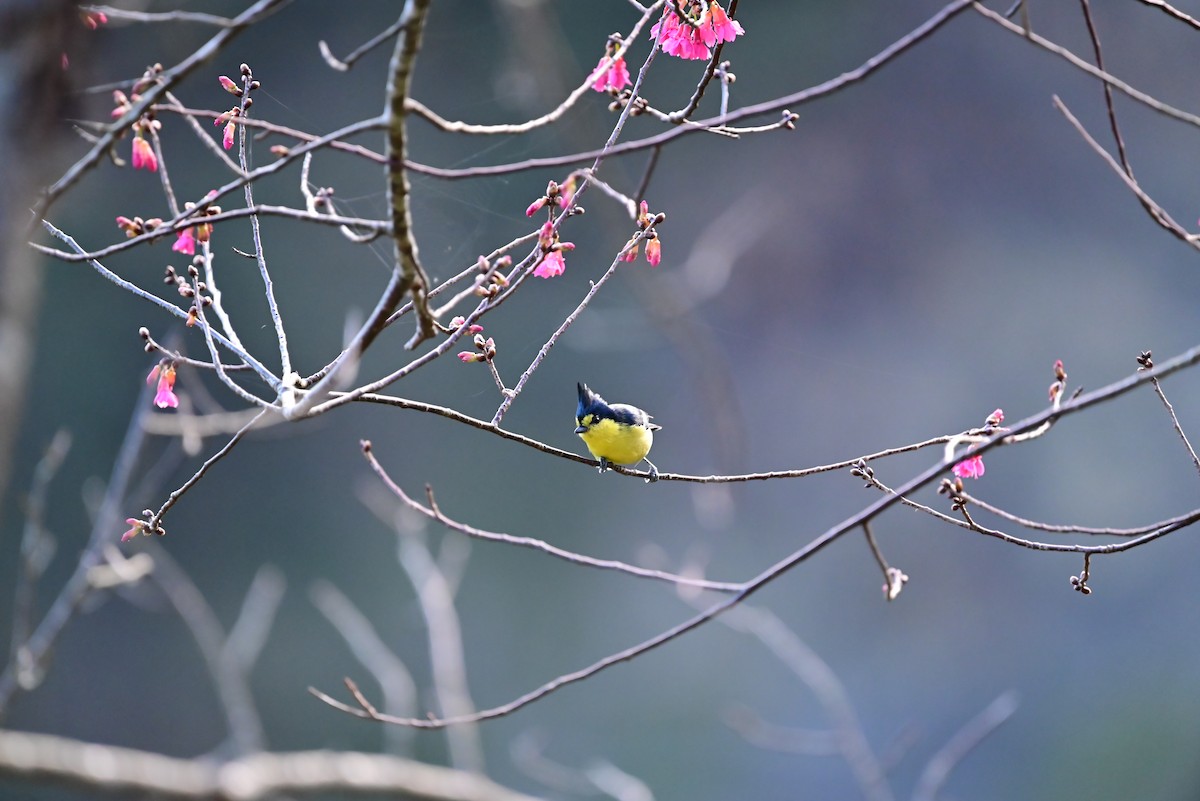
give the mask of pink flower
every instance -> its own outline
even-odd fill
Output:
[[[233,146],[234,140],[234,136],[236,128],[236,124],[231,119],[225,126],[223,134],[222,142],[224,149],[229,150]]]
[[[635,260],[639,251],[639,243],[635,240],[633,244],[621,257],[621,260],[627,262],[631,262]]]
[[[565,262],[561,251],[556,250],[546,253],[542,260],[534,270],[533,273],[535,276],[548,279],[563,274],[565,270]]]
[[[158,164],[156,156],[151,145],[144,137],[139,134],[134,138],[132,148],[132,164],[134,169],[146,168],[152,172],[156,172],[158,168]]]
[[[144,524],[141,520],[133,518],[127,518],[125,523],[131,527],[121,536],[121,541],[125,542],[133,538],[143,531]]]
[[[81,16],[84,23],[90,30],[96,30],[99,25],[108,23],[108,17],[102,12],[82,12]]]
[[[532,217],[535,213],[546,205],[549,200],[547,196],[542,196],[527,207],[526,214],[527,217]]]
[[[740,23],[729,18],[724,10],[715,1],[710,3],[708,11],[701,23],[702,36],[706,29],[711,30],[714,37],[714,42],[732,42],[736,36],[744,34],[744,30]]]
[[[968,478],[977,479],[983,476],[985,471],[985,467],[981,455],[975,455],[964,460],[954,465],[952,469],[953,474],[960,478]]]
[[[218,79],[222,88],[229,93],[239,97],[243,94],[241,87],[231,79],[226,76],[222,75]]]
[[[595,91],[605,92],[610,89],[619,91],[630,83],[630,75],[623,56],[611,60],[607,55],[601,59],[593,73],[595,77],[592,87]]]
[[[147,384],[157,379],[158,383],[153,403],[160,408],[178,408],[178,399],[173,390],[176,374],[174,366],[170,364],[159,363],[152,370],[147,378]]]
[[[165,381],[161,381],[155,396],[154,401],[155,405],[160,408],[177,408],[179,403],[178,398],[170,387],[165,385]]]
[[[708,59],[711,53],[701,38],[700,27],[709,27],[709,35],[712,36],[711,26],[702,26],[694,28],[680,21],[672,6],[668,4],[663,16],[651,29],[651,35],[659,44],[665,53],[684,59],[693,60]]]
[[[483,354],[468,351],[458,352],[457,357],[464,363],[471,363],[486,360]]]
[[[646,242],[646,258],[649,264],[653,267],[657,267],[661,260],[661,241],[657,236]]]
[[[173,251],[190,255],[194,255],[196,243],[192,228],[188,228],[177,233],[177,240],[172,246]]]

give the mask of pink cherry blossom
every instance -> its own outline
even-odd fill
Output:
[[[179,401],[173,390],[176,374],[175,367],[169,364],[164,365],[160,363],[151,372],[147,379],[148,383],[157,377],[158,383],[154,403],[158,408],[177,408]]]
[[[657,236],[646,243],[646,258],[648,263],[653,267],[657,267],[661,260],[661,242]]]
[[[152,172],[156,172],[158,168],[157,158],[151,145],[142,135],[136,135],[133,141],[131,162],[134,169],[140,169],[145,168]]]
[[[732,42],[736,36],[744,34],[744,29],[738,21],[730,19],[722,8],[714,1],[710,3],[706,18],[701,25],[702,35],[706,28],[712,31],[715,42]]]
[[[968,478],[977,479],[983,476],[985,471],[985,467],[981,455],[975,455],[964,460],[954,465],[952,469],[953,474],[960,478]]]
[[[592,87],[595,91],[606,92],[610,89],[618,91],[630,84],[630,75],[623,56],[610,60],[606,54],[599,62],[593,73],[595,77]]]
[[[546,253],[542,260],[534,270],[533,275],[546,279],[558,276],[563,274],[565,270],[565,262],[561,251],[556,250]]]
[[[195,252],[196,240],[191,227],[177,233],[177,240],[172,246],[172,251],[178,252],[190,255],[194,255]]]

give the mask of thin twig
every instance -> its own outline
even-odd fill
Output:
[[[259,214],[250,214],[250,222],[255,259],[258,265],[270,316],[274,327],[280,355],[281,373],[285,386],[290,382],[293,371],[286,333],[262,243]],[[252,88],[258,86],[248,68],[243,67],[242,83],[243,83],[239,118],[246,118],[250,113]],[[238,127],[239,166],[243,174],[249,172],[249,145],[245,127]],[[254,208],[253,182],[247,182],[243,188],[246,207]],[[286,407],[292,400],[291,393],[285,391],[280,398]]]
[[[356,658],[378,683],[383,694],[384,709],[388,714],[411,715],[415,711],[418,694],[416,684],[404,661],[385,644],[367,616],[354,606],[350,599],[328,581],[316,581],[309,590],[310,600],[331,624]],[[411,732],[393,727],[393,745],[399,746],[411,741]]]
[[[1119,126],[1113,101],[1112,87],[1107,83],[1103,83],[1106,109],[1112,134],[1117,148],[1120,162],[1125,173],[1131,181],[1136,181],[1127,153],[1125,143]],[[1091,13],[1090,0],[1080,0],[1089,36],[1092,43],[1097,67],[1101,70],[1105,70],[1100,39]],[[1164,223],[1159,209],[1156,204],[1149,203],[1139,196],[1139,200],[1147,213],[1160,224]]]
[[[325,40],[320,40],[318,44],[319,52],[331,68],[345,73],[363,56],[398,33],[406,22],[403,17],[384,30],[350,53],[343,60],[335,57]]]
[[[1095,527],[1069,524],[1052,524],[1021,517],[991,504],[963,491],[958,494],[972,505],[1029,529],[1055,533],[1095,535],[1093,536],[1135,537],[1157,530],[1165,526],[1178,524],[1195,515],[1200,514],[1200,509],[1179,516],[1132,528]]]
[[[243,400],[264,410],[273,407],[273,403],[257,396],[240,386],[224,371],[222,362],[213,337],[213,329],[206,316],[198,275],[192,277],[193,299],[198,321],[217,376],[226,387]],[[212,257],[209,241],[204,241],[202,245],[202,258],[206,264],[211,263]],[[286,382],[277,391],[281,397],[286,397]],[[232,333],[230,339],[235,345],[240,343]],[[232,332],[227,316],[224,320],[228,330]],[[207,274],[210,280],[212,276],[211,269],[207,269]],[[214,302],[213,310],[219,310]]]
[[[1175,8],[1162,0],[1137,0],[1142,4],[1159,9],[1178,21],[1183,22],[1196,30],[1200,30],[1200,22],[1187,14]]]
[[[414,98],[407,98],[406,108],[442,130],[448,132],[478,135],[514,135],[528,132],[557,121],[589,91],[595,81],[596,70],[593,70],[559,105],[546,114],[520,123],[491,125],[474,124],[447,120]],[[626,36],[616,52],[612,54],[612,59],[623,57],[631,43],[636,40],[641,30],[664,0],[658,0],[650,7],[642,10],[642,16]]]
[[[230,452],[250,430],[254,428],[256,423],[268,413],[269,409],[263,409],[234,434],[224,446],[203,463],[196,473],[170,494],[158,510],[149,519],[147,527],[152,531],[161,525],[161,521],[166,512],[186,494],[207,472],[214,465]]]
[[[526,383],[560,338],[582,313],[600,289],[615,273],[619,265],[623,263],[622,255],[626,249],[624,247],[621,253],[616,256],[604,274],[597,280],[592,282],[589,290],[577,306],[563,321],[542,346],[509,393],[505,394],[491,421],[492,426],[499,427],[505,414],[515,399],[522,391]]]
[[[1173,427],[1183,442],[1188,451],[1190,457],[1199,472],[1200,470],[1200,459],[1182,428],[1174,409],[1172,405],[1168,400],[1165,395],[1158,380],[1153,378],[1151,382],[1156,393],[1164,405],[1171,418]]]
[[[102,5],[85,5],[80,7],[82,11],[93,13],[102,13],[112,20],[123,20],[142,23],[170,23],[189,22],[203,24],[223,28],[231,28],[237,25],[237,20],[205,13],[177,10],[165,12],[143,12]]]
[[[178,307],[169,303],[125,280],[94,259],[86,259],[92,267],[104,277],[132,294],[150,302],[174,316],[186,322],[188,314]],[[217,342],[240,358],[256,372],[266,383],[274,388],[279,387],[279,379],[272,375],[269,370],[243,349],[237,346],[220,332],[210,331],[211,335]],[[41,222],[48,232],[65,243],[78,254],[87,252],[72,238],[47,221]]]
[[[1145,192],[1129,172],[1112,157],[1090,134],[1056,94],[1053,98],[1054,105],[1066,118],[1090,147],[1105,161],[1135,195],[1157,224],[1193,248],[1200,250],[1200,239],[1190,234],[1179,224],[1155,201]]]
[[[599,559],[563,549],[536,538],[482,530],[454,520],[444,514],[435,501],[432,487],[426,486],[428,505],[424,505],[411,497],[394,481],[378,461],[368,443],[363,443],[363,453],[370,466],[390,492],[407,506],[422,515],[450,529],[472,538],[533,549],[574,564],[600,569],[613,570],[644,578],[656,579],[687,587],[722,592],[735,592],[741,587],[740,583],[712,581],[639,567],[615,560]]]
[[[902,504],[930,515],[943,522],[997,539],[1009,544],[1033,550],[1071,553],[1112,554],[1135,548],[1187,527],[1200,520],[1200,508],[1188,513],[1163,522],[1144,534],[1128,539],[1123,542],[1103,545],[1093,545],[1050,543],[1021,538],[998,529],[989,528],[978,523],[969,513],[965,504],[959,509],[965,520],[960,520],[913,500],[904,492],[890,488],[872,475],[866,479],[871,485],[888,495],[896,496]]]
[[[194,115],[185,113],[179,114],[198,139],[212,154],[218,158],[233,172],[237,173],[241,171],[237,164],[232,160],[222,147],[204,127],[200,125]],[[182,112],[185,108],[180,100],[171,91],[164,92],[167,104],[155,105],[150,108],[156,111],[166,109]]]
[[[1139,90],[1122,80],[1092,65],[1069,50],[1036,34],[1027,34],[1023,28],[977,2],[973,2],[973,7],[975,11],[1011,32],[1039,47],[1062,58],[1077,68],[1113,87],[1145,106],[1164,115],[1200,128],[1200,117],[1169,105]]]
[[[334,214],[314,213],[298,208],[261,204],[244,208],[228,209],[204,217],[204,223],[213,223],[256,215],[281,217],[325,225],[358,227],[381,233],[390,230],[390,223],[380,220],[346,217]],[[81,248],[74,253],[51,248],[35,243],[29,243],[37,252],[68,262],[80,262],[103,258],[148,242],[153,242],[171,233],[191,227],[196,223],[190,217],[175,223],[165,223],[151,232],[127,239],[93,251],[86,251]]]

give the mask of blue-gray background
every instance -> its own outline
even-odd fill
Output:
[[[1044,409],[1053,360],[1063,358],[1073,386],[1097,387],[1131,373],[1143,348],[1162,359],[1195,344],[1200,258],[1154,225],[1127,190],[1050,105],[1055,93],[1107,144],[1100,86],[970,11],[863,84],[801,108],[796,131],[730,140],[695,134],[664,152],[647,197],[667,215],[661,267],[625,267],[553,351],[505,420],[508,428],[573,450],[574,381],[649,409],[663,426],[652,456],[663,471],[707,474],[813,466],[978,425],[997,406],[1015,420]],[[841,680],[877,753],[908,742],[890,777],[897,796],[909,795],[926,761],[977,711],[1010,688],[1022,699],[1016,715],[956,768],[947,795],[960,798],[1195,798],[1200,789],[1193,531],[1093,564],[1093,596],[1070,592],[1079,559],[1016,549],[899,509],[875,525],[886,555],[912,578],[898,602],[882,602],[879,574],[860,535],[849,536],[755,596],[825,659]],[[307,597],[313,581],[334,582],[367,614],[426,691],[430,683],[424,628],[409,583],[394,560],[395,538],[358,500],[377,485],[357,451],[362,437],[409,492],[432,484],[446,513],[481,527],[542,538],[565,548],[627,561],[704,562],[711,578],[746,579],[876,498],[845,471],[801,481],[705,488],[608,476],[433,417],[364,405],[247,440],[172,511],[163,547],[187,570],[227,627],[261,564],[278,565],[289,588],[252,682],[271,748],[380,749],[385,732],[311,700],[309,684],[335,692],[348,674],[376,698],[379,690]],[[728,711],[746,706],[771,722],[810,729],[829,725],[812,693],[754,639],[717,624],[482,728],[490,775],[519,789],[556,796],[513,765],[508,747],[523,734],[544,737],[548,757],[573,766],[604,758],[646,782],[659,799],[857,797],[844,760],[762,751],[725,725]],[[71,430],[75,446],[55,482],[48,519],[60,551],[38,591],[42,609],[66,576],[90,526],[88,500],[109,472],[151,363],[135,333],[142,324],[200,354],[203,342],[78,264],[48,263],[38,357],[0,538],[0,587],[15,578],[21,499],[38,456],[57,428]],[[225,725],[197,648],[160,602],[148,595],[92,607],[65,632],[44,685],[16,700],[6,725],[192,757],[222,743]],[[566,565],[532,552],[476,544],[458,598],[473,699],[489,707],[658,632],[691,614],[667,586]],[[1047,521],[1119,526],[1141,524],[1194,508],[1198,478],[1159,401],[1147,389],[1063,422],[1041,441],[988,455],[986,477],[969,489],[1020,514]],[[449,119],[514,122],[547,111],[596,64],[606,35],[635,21],[627,2],[434,2],[415,79],[415,95]],[[215,79],[248,61],[263,84],[255,114],[318,134],[380,111],[387,47],[340,75],[322,65],[317,40],[344,54],[394,20],[396,3],[296,3],[246,35],[176,91],[189,107],[227,106]],[[800,89],[858,65],[940,7],[924,2],[741,3],[746,36],[731,46],[734,108]],[[298,370],[311,373],[336,353],[348,313],[369,309],[386,279],[388,246],[352,247],[333,232],[267,218],[263,233]],[[455,183],[413,176],[417,234],[427,270],[444,278],[531,227],[522,211],[561,170]],[[510,385],[630,233],[629,222],[597,191],[563,237],[576,243],[563,279],[529,284],[486,323]],[[1197,34],[1145,6],[1098,4],[1110,71],[1187,110],[1200,105]],[[591,92],[558,126],[521,137],[447,136],[414,119],[410,157],[443,167],[481,165],[598,147],[616,119]],[[1116,98],[1138,179],[1185,226],[1196,218],[1197,130]],[[113,216],[165,214],[155,175],[102,165],[50,218],[92,248],[118,239]],[[92,82],[126,79],[156,60],[170,66],[212,33],[196,26],[109,25],[97,33]],[[223,247],[251,248],[248,226],[231,222],[216,231],[224,293],[244,337],[269,364],[276,361],[256,270]],[[442,359],[391,390],[489,418],[499,397],[483,367]],[[318,156],[312,181],[334,186],[343,209],[382,215],[380,169],[346,156]],[[224,179],[175,117],[163,116],[168,165],[179,193],[195,199]],[[683,104],[699,66],[659,56],[645,92],[662,109]],[[1034,28],[1084,54],[1090,49],[1078,7],[1035,3]],[[153,290],[170,255],[165,244],[114,257],[107,266]],[[1187,373],[1164,384],[1186,428],[1198,431],[1200,382]],[[404,363],[407,325],[382,336],[362,368],[374,376]],[[156,503],[199,465],[195,457],[173,467],[127,514]],[[940,456],[929,451],[875,466],[893,486]],[[259,201],[297,204],[297,169],[261,185]],[[646,156],[607,162],[605,178],[631,192]],[[177,389],[237,406],[216,384],[182,370]],[[444,760],[444,735],[424,732],[411,741],[417,757]],[[153,438],[139,463],[144,477],[170,444]],[[188,8],[234,14],[241,4],[210,2]],[[656,122],[635,120],[626,137],[658,131]],[[431,543],[459,535],[430,528]]]

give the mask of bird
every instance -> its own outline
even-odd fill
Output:
[[[644,460],[651,466],[647,483],[658,480],[658,469],[647,457],[653,443],[653,432],[662,428],[651,422],[651,416],[641,409],[627,404],[610,404],[585,384],[577,383],[578,401],[575,432],[583,440],[591,454],[600,461],[599,472],[603,473],[613,464],[633,466]]]

